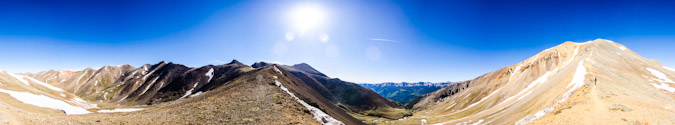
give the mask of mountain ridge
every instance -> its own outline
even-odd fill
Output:
[[[667,120],[675,115],[675,108],[668,104],[675,104],[675,94],[667,89],[675,87],[675,83],[668,81],[675,77],[675,72],[669,70],[657,61],[642,57],[625,46],[609,40],[597,39],[583,43],[565,42],[549,49],[544,50],[519,63],[501,68],[467,81],[455,84],[425,95],[422,100],[413,107],[414,115],[405,120],[399,121],[386,121],[393,124],[417,124],[422,123],[445,124],[582,124],[604,123],[609,124],[642,123],[648,122],[653,123],[666,124],[675,122]]]

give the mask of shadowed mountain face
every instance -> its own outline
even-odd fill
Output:
[[[346,111],[368,116],[381,117],[392,119],[397,119],[412,115],[411,112],[407,111],[401,107],[386,99],[371,90],[354,83],[343,81],[339,79],[329,77],[308,65],[303,63],[291,66],[279,65],[279,67],[289,72],[306,83],[309,86],[318,92],[324,97],[330,100],[334,104],[342,108]],[[264,66],[270,65],[269,63],[259,62],[252,65],[254,68]]]
[[[675,88],[675,83],[671,80],[675,78],[675,72],[664,66],[657,61],[643,58],[622,45],[608,40],[600,39],[583,43],[567,42],[542,52],[520,63],[499,69],[465,82],[454,84],[426,95],[415,106],[416,114],[407,120],[394,122],[401,124],[411,124],[423,121],[430,123],[453,124],[475,123],[482,124],[583,124],[603,123],[608,124],[645,123],[673,124],[672,118],[675,117]]]
[[[386,98],[399,102],[407,108],[412,108],[413,105],[417,103],[422,95],[429,93],[448,86],[453,84],[453,82],[433,83],[429,82],[425,82],[411,83],[404,82],[402,83],[387,83],[367,84],[369,83],[358,84],[362,86],[371,89],[380,95]]]

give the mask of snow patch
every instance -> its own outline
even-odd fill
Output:
[[[477,102],[474,103],[470,105],[466,108],[465,109],[471,108],[472,107],[478,104],[487,99],[502,89],[500,88],[496,90],[487,96]]]
[[[668,86],[670,85],[665,84],[661,84],[659,85],[652,83],[653,86],[658,89],[662,89],[672,93],[675,93],[675,88]]]
[[[405,116],[405,117],[398,119],[397,120],[397,121],[404,120],[408,119],[410,116]]]
[[[650,68],[646,68],[646,69],[659,79],[653,79],[655,78],[649,79],[648,80],[648,81],[653,82],[660,82],[661,84],[652,83],[652,87],[653,86],[658,89],[662,89],[672,93],[675,93],[675,88],[669,86],[667,83],[675,84],[675,82],[674,82],[670,79],[663,73],[657,70]],[[664,66],[664,68],[668,69],[669,70],[673,70],[671,69]],[[650,77],[648,77],[643,75],[643,77],[648,78]]]
[[[480,125],[484,120],[485,119],[480,119],[480,120],[472,124],[473,125]]]
[[[127,98],[129,95],[127,95],[125,96],[118,101],[116,102],[120,102]]]
[[[6,73],[8,74],[21,82],[27,85],[31,85],[24,79],[23,80],[23,76],[18,75],[11,73]]]
[[[151,81],[153,82],[150,82],[141,94],[138,95],[142,95],[148,91],[156,81],[157,79],[158,81],[159,76],[157,77],[156,78]]]
[[[88,109],[97,108],[97,104],[91,104],[78,97],[75,97],[69,100],[70,102],[75,104],[81,107]]]
[[[192,95],[189,96],[191,97],[195,97],[200,95],[204,93],[206,92],[204,92],[200,91]]]
[[[455,103],[454,101],[450,103],[452,104],[446,108],[446,110],[449,109],[457,104],[458,103]]]
[[[623,46],[619,46],[618,48],[622,50],[627,50],[627,48]]]
[[[509,80],[510,82],[512,78],[515,74],[516,76],[516,73],[520,70],[521,66],[522,65],[518,65],[513,72],[509,78],[508,82]]]
[[[646,68],[646,70],[647,70],[653,74],[653,75],[662,80],[662,82],[675,83],[675,82],[670,79],[663,73],[657,70],[650,68]]]
[[[52,86],[41,81],[35,79],[31,77],[27,77],[22,75],[18,75],[11,73],[7,73],[11,76],[17,79],[27,85],[30,85],[28,81],[24,80],[27,79],[47,88],[51,89],[55,91],[59,91],[59,92],[63,91],[62,89]]]
[[[500,105],[508,101],[509,101],[518,96],[522,96],[517,99],[519,100],[530,94],[530,93],[532,93],[527,91],[530,89],[534,87],[540,83],[540,82],[544,82],[544,81],[548,80],[548,79],[552,73],[556,71],[557,71],[557,69],[552,72],[553,71],[549,71],[545,73],[545,74],[539,77],[534,81],[529,84],[526,88],[522,90],[518,93],[515,95],[510,97],[498,104],[496,105]],[[529,92],[525,94],[526,95],[523,95],[525,92]],[[513,103],[515,103],[514,101]]]
[[[281,83],[277,80],[275,80],[275,82],[276,86],[280,87],[280,88],[298,102],[300,103],[308,109],[314,116],[315,120],[319,121],[320,123],[332,125],[344,125],[344,123],[340,121],[335,119],[329,115],[325,113],[319,109],[308,104],[294,95],[293,93],[288,90],[288,88],[284,87],[282,83]],[[279,72],[280,72],[275,66],[274,68]]]
[[[567,91],[563,96],[563,98],[558,101],[552,106],[539,111],[536,113],[525,117],[517,122],[516,121],[516,125],[521,125],[526,124],[543,116],[548,113],[552,112],[554,109],[554,107],[561,103],[565,101],[573,94],[575,90],[579,88],[585,84],[584,80],[587,73],[587,69],[583,66],[584,60],[581,60],[577,66],[575,73],[574,73],[572,81],[568,84],[568,88],[573,85],[573,88]]]
[[[182,99],[192,94],[192,91],[195,89],[199,82],[196,82],[193,86],[193,88],[192,88],[186,92],[184,96],[180,97],[178,100]]]
[[[214,75],[214,70],[212,67],[205,75],[209,77],[209,78],[206,83],[209,83],[212,79]]]
[[[78,76],[78,80],[76,82],[77,85],[79,85],[79,82],[84,75],[86,75],[87,72],[88,74],[88,70],[84,70],[86,71],[79,77]]]
[[[536,55],[531,61],[529,65],[532,65],[535,61],[536,63],[536,61],[538,57],[538,55]]]
[[[283,72],[282,72],[275,66],[273,66],[274,70],[279,73],[283,75],[284,75]]]
[[[31,77],[24,77],[38,84],[53,90],[61,92],[62,91],[63,91],[62,89],[58,88],[46,83],[42,82]]]
[[[566,62],[563,64],[571,63],[569,62],[573,61],[577,54],[579,49],[579,46],[577,46],[574,51],[573,56]]]
[[[108,113],[123,112],[132,112],[144,110],[145,109],[137,108],[130,108],[126,109],[122,109],[106,110],[102,110],[96,111],[99,113]]]
[[[32,105],[39,107],[43,107],[48,108],[59,110],[64,112],[68,115],[76,115],[85,114],[92,113],[87,110],[83,108],[79,107],[73,106],[61,100],[59,100],[42,95],[38,95],[30,93],[24,92],[19,92],[1,89],[0,88],[0,92],[8,94],[14,98],[24,103]]]

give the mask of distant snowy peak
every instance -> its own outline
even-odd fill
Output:
[[[432,87],[430,86],[437,87],[446,87],[452,84],[457,83],[455,82],[440,82],[436,83],[432,82],[402,82],[398,83],[390,82],[386,82],[384,83],[360,83],[361,85],[378,86],[385,87],[383,86],[401,87],[410,87],[423,86],[427,86]]]

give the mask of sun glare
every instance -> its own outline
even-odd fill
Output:
[[[304,33],[320,26],[325,20],[325,14],[324,12],[319,6],[310,4],[306,4],[298,6],[292,10],[289,16],[293,24],[292,25],[299,30],[300,30],[301,34],[305,34]]]

